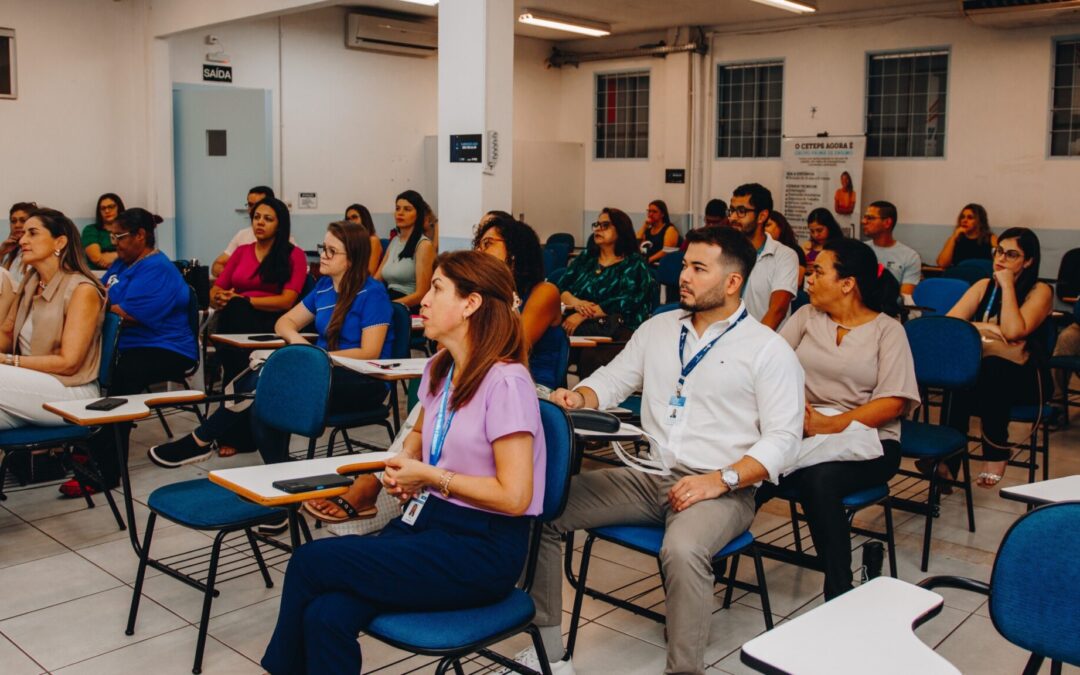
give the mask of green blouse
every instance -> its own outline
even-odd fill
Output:
[[[635,329],[650,316],[656,292],[656,282],[644,258],[634,252],[616,264],[606,267],[599,266],[597,252],[585,252],[574,259],[558,284],[560,292],[568,292],[578,298],[599,304],[606,314],[622,314],[626,327]]]
[[[109,233],[103,229],[99,229],[93,222],[84,227],[81,233],[81,239],[84,250],[92,244],[98,244],[103,253],[115,251],[115,245],[111,242]],[[88,260],[91,269],[104,270],[104,267],[98,267]]]

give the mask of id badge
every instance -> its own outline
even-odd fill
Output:
[[[686,396],[670,396],[667,412],[664,419],[664,425],[672,426],[678,423],[685,411],[686,401]]]
[[[406,507],[402,517],[403,522],[408,525],[414,525],[420,514],[429,496],[428,491],[416,497],[412,498]]]

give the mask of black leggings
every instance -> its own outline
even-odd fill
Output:
[[[119,353],[108,392],[113,397],[144,393],[150,385],[169,381],[182,382],[187,372],[198,363],[170,349],[143,347],[126,349]],[[119,478],[119,468],[113,433],[108,429],[103,429],[91,439],[89,447],[107,485],[116,486]],[[120,424],[119,431],[126,439],[132,424]]]
[[[813,543],[824,568],[825,577],[824,592],[827,601],[853,588],[849,524],[845,515],[842,499],[850,494],[887,483],[897,472],[901,457],[900,443],[895,440],[882,440],[884,455],[873,460],[828,462],[804,468],[782,478],[778,486],[765,481],[754,496],[759,507],[775,495],[780,489],[793,487],[798,491]]]
[[[1011,453],[1008,449],[1008,429],[1011,407],[1019,405],[1033,405],[1039,403],[1040,385],[1043,400],[1047,400],[1052,383],[1052,379],[1030,362],[1022,366],[999,357],[987,357],[982,360],[977,384],[973,390],[954,392],[948,413],[946,424],[966,435],[969,429],[969,423],[971,415],[978,415],[981,420],[983,439],[982,455],[988,461],[1004,461],[1009,459]],[[948,465],[953,475],[957,475],[961,462],[960,457],[948,460]]]

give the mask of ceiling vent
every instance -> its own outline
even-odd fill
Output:
[[[346,48],[420,56],[431,56],[437,54],[438,38],[438,22],[429,19],[393,17],[389,17],[357,13],[347,13],[345,44]]]
[[[1056,24],[1080,21],[1080,0],[962,0],[964,15],[976,25],[992,28],[1018,28]]]

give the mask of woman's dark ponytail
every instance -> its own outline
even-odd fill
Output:
[[[828,240],[822,250],[833,252],[835,259],[834,267],[839,278],[854,278],[863,303],[873,311],[884,313],[894,318],[898,317],[900,312],[899,300],[900,292],[900,285],[893,275],[878,263],[875,253],[869,246],[857,240],[844,238]]]

